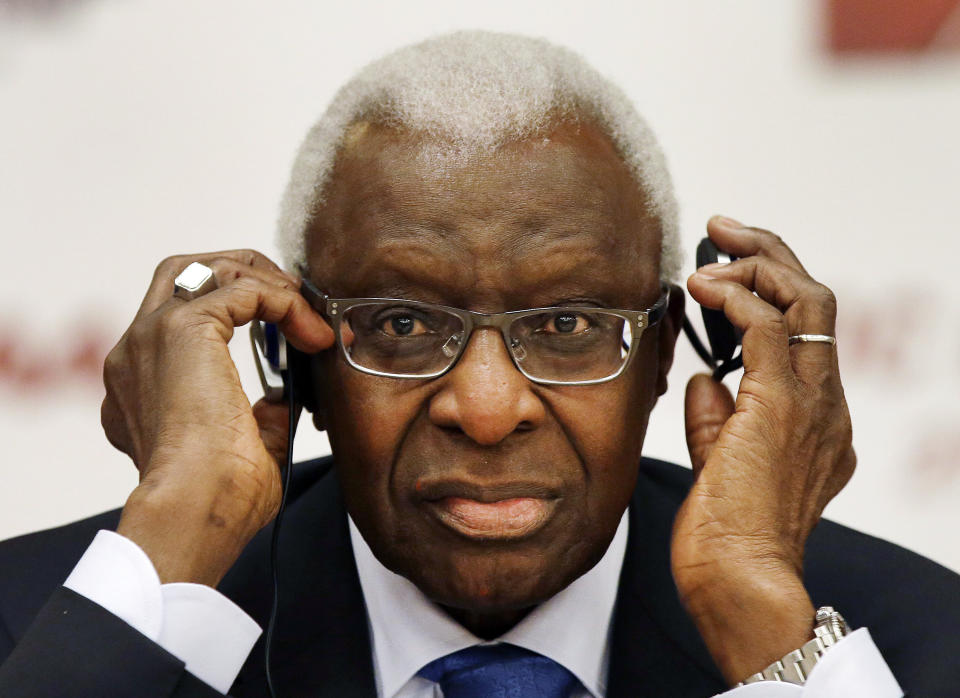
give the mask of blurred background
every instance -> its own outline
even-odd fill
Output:
[[[389,50],[436,33],[462,28],[486,28],[542,36],[575,49],[625,89],[659,134],[675,178],[689,263],[709,215],[720,212],[782,234],[814,276],[834,289],[840,301],[839,350],[860,465],[848,488],[827,508],[826,516],[904,545],[960,571],[960,400],[960,289],[956,280],[960,175],[960,0],[649,0],[530,3],[502,0],[465,4],[420,0],[389,2],[94,0],[0,0],[0,217],[5,265],[0,280],[0,539],[121,506],[137,479],[130,461],[107,444],[99,424],[101,360],[130,322],[159,260],[171,254],[250,246],[274,257],[273,232],[279,198],[300,140],[336,90],[356,69]],[[702,366],[683,338],[669,392],[653,414],[646,453],[686,464],[682,414],[683,385]],[[252,400],[260,396],[245,329],[230,345]],[[304,419],[295,449],[299,459],[327,452],[327,443]]]

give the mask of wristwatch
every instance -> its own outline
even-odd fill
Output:
[[[792,651],[779,660],[774,662],[762,671],[752,675],[741,682],[738,686],[763,681],[782,681],[802,685],[824,653],[850,632],[847,624],[841,614],[829,606],[823,606],[816,611],[814,629],[815,637],[800,648]]]

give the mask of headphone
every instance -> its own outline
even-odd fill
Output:
[[[311,357],[288,344],[275,324],[256,321],[251,324],[250,337],[256,365],[266,400],[270,402],[286,401],[290,411],[286,467],[283,473],[283,487],[280,506],[273,524],[270,550],[273,597],[265,641],[265,674],[271,698],[277,698],[271,672],[271,651],[279,604],[279,576],[278,563],[279,533],[286,504],[293,463],[293,443],[301,409],[315,412],[318,407],[317,398],[312,384]],[[709,348],[702,343],[687,315],[683,320],[683,330],[697,353],[710,368],[714,379],[719,381],[730,372],[742,367],[742,354],[733,355],[741,343],[742,333],[733,326],[721,311],[701,307]],[[709,238],[703,238],[697,247],[696,256],[697,268],[720,261],[728,262],[737,259],[719,249]]]
[[[742,356],[740,352],[734,357],[734,352],[741,346],[742,332],[732,325],[722,311],[701,307],[702,316],[709,346],[709,351],[700,339],[687,316],[683,320],[683,330],[697,354],[711,369],[714,380],[720,381],[729,373],[742,367]],[[708,264],[735,261],[735,257],[721,250],[708,238],[703,238],[698,245],[696,252],[696,265],[698,269]]]

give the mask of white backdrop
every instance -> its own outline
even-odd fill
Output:
[[[686,247],[692,252],[708,215],[720,212],[782,233],[814,275],[835,289],[840,301],[839,348],[861,465],[850,485],[828,508],[827,516],[913,548],[960,571],[960,545],[952,532],[958,523],[960,430],[960,329],[955,259],[960,251],[956,206],[960,172],[960,56],[836,62],[822,51],[822,21],[812,0],[578,2],[558,0],[538,5],[502,0],[465,4],[436,1],[326,3],[288,0],[271,2],[126,0],[88,0],[40,14],[0,13],[0,216],[5,258],[0,299],[0,433],[5,452],[0,491],[0,539],[121,505],[137,479],[128,459],[108,446],[99,426],[99,361],[132,317],[156,263],[168,254],[249,246],[274,254],[272,235],[277,204],[298,141],[336,89],[354,70],[393,47],[456,28],[486,28],[540,35],[574,48],[625,88],[659,133],[676,178]],[[686,463],[681,411],[683,384],[699,363],[684,344],[673,372],[672,388],[651,419],[648,454]],[[243,330],[232,347],[252,397],[258,390]],[[297,457],[321,453],[327,443],[303,421]]]

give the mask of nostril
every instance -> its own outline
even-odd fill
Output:
[[[462,427],[458,424],[454,423],[445,423],[441,424],[439,423],[435,425],[446,433],[454,436],[463,435],[466,433]]]

